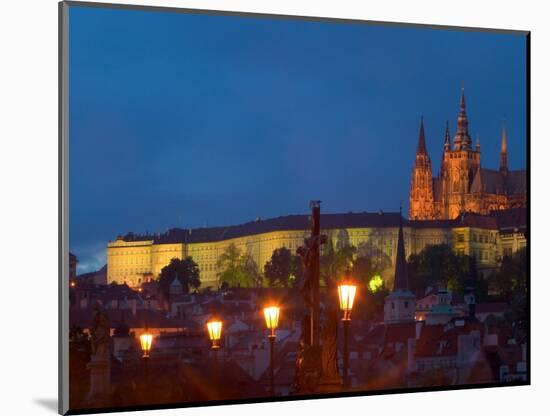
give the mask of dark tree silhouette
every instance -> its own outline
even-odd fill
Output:
[[[261,285],[261,276],[257,264],[253,258],[249,253],[242,253],[240,249],[231,243],[220,256],[217,261],[218,273],[218,277],[221,285],[225,285],[225,287],[257,287]]]
[[[467,289],[472,289],[475,291],[477,300],[482,301],[486,299],[487,295],[487,282],[479,273],[475,258],[461,254],[456,254],[449,245],[443,244],[426,246],[420,253],[411,255],[408,260],[409,282],[412,291],[418,294],[423,294],[428,287],[444,286],[461,297]]]
[[[354,279],[359,283],[363,285],[367,286],[370,280],[376,275],[380,275],[381,271],[375,265],[370,257],[366,256],[358,256],[353,263],[351,273]]]
[[[341,279],[349,268],[353,265],[353,262],[356,251],[356,247],[349,245],[342,245],[339,249],[335,249],[331,239],[329,237],[327,244],[325,244],[320,257],[320,275],[326,286],[330,286],[332,281],[337,281]]]
[[[162,269],[158,280],[161,291],[165,298],[169,300],[169,291],[170,285],[176,276],[182,286],[183,292],[187,293],[192,289],[197,289],[200,285],[200,271],[198,266],[191,257],[187,257],[184,259],[173,258],[168,265]]]
[[[303,278],[304,273],[302,261],[298,256],[293,255],[289,249],[283,247],[273,251],[271,258],[264,267],[264,273],[267,280],[271,287],[277,286],[290,287],[288,286],[294,287],[298,285]]]

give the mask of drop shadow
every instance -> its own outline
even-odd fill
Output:
[[[58,410],[58,402],[57,398],[36,398],[35,397],[34,402],[40,405],[44,408],[48,410],[57,414]]]

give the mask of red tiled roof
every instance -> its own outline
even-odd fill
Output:
[[[402,323],[390,324],[386,325],[384,340],[385,344],[392,342],[401,342],[406,344],[408,339],[416,337],[416,322],[412,322],[408,323]]]
[[[418,357],[431,357],[456,356],[458,351],[458,336],[468,334],[475,330],[483,331],[483,325],[478,322],[465,322],[464,326],[456,326],[445,331],[446,325],[425,325],[422,329],[420,337],[417,341],[415,355]]]
[[[111,328],[115,328],[123,322],[130,328],[139,328],[147,326],[154,328],[183,328],[184,321],[180,319],[170,319],[160,312],[152,310],[140,309],[136,310],[135,316],[130,309],[107,309],[103,311],[107,314]],[[84,328],[88,328],[91,326],[95,312],[93,308],[81,309],[71,308],[69,315],[69,325]]]

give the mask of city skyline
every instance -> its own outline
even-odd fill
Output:
[[[465,87],[472,138],[480,137],[483,166],[493,168],[498,166],[501,127],[505,116],[508,136],[509,165],[513,169],[526,168],[525,111],[525,40],[521,35],[480,33],[368,25],[343,25],[333,22],[306,22],[251,18],[157,13],[149,14],[138,11],[74,8],[71,23],[71,45],[76,45],[70,54],[71,86],[70,174],[71,250],[80,257],[80,272],[91,271],[105,264],[105,243],[126,232],[160,232],[173,227],[190,228],[244,223],[255,218],[305,213],[309,199],[322,199],[324,212],[397,211],[402,201],[405,213],[421,114],[424,118],[427,146],[437,173],[447,119],[455,132],[461,85]],[[142,27],[156,28],[152,33],[142,34]],[[108,41],[116,33],[116,42]]]

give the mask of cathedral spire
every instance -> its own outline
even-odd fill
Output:
[[[450,150],[450,141],[449,124],[447,119],[446,124],[446,126],[444,144],[444,150],[446,151]]]
[[[417,154],[427,154],[427,152],[425,140],[425,134],[424,129],[423,116],[421,116],[420,126],[418,143],[417,150]]]
[[[457,132],[454,139],[454,150],[465,149],[471,149],[471,139],[468,132],[468,120],[466,112],[466,103],[464,91],[463,87],[460,102],[460,109],[458,118],[457,123]]]
[[[393,290],[397,291],[400,289],[404,290],[408,290],[408,279],[407,266],[405,254],[404,239],[403,235],[402,216],[401,206],[400,211],[399,228],[397,248],[395,271],[394,284]]]
[[[507,151],[506,134],[506,130],[505,126],[503,126],[502,131],[501,145],[500,162],[500,171],[507,171],[508,169],[508,158]]]

